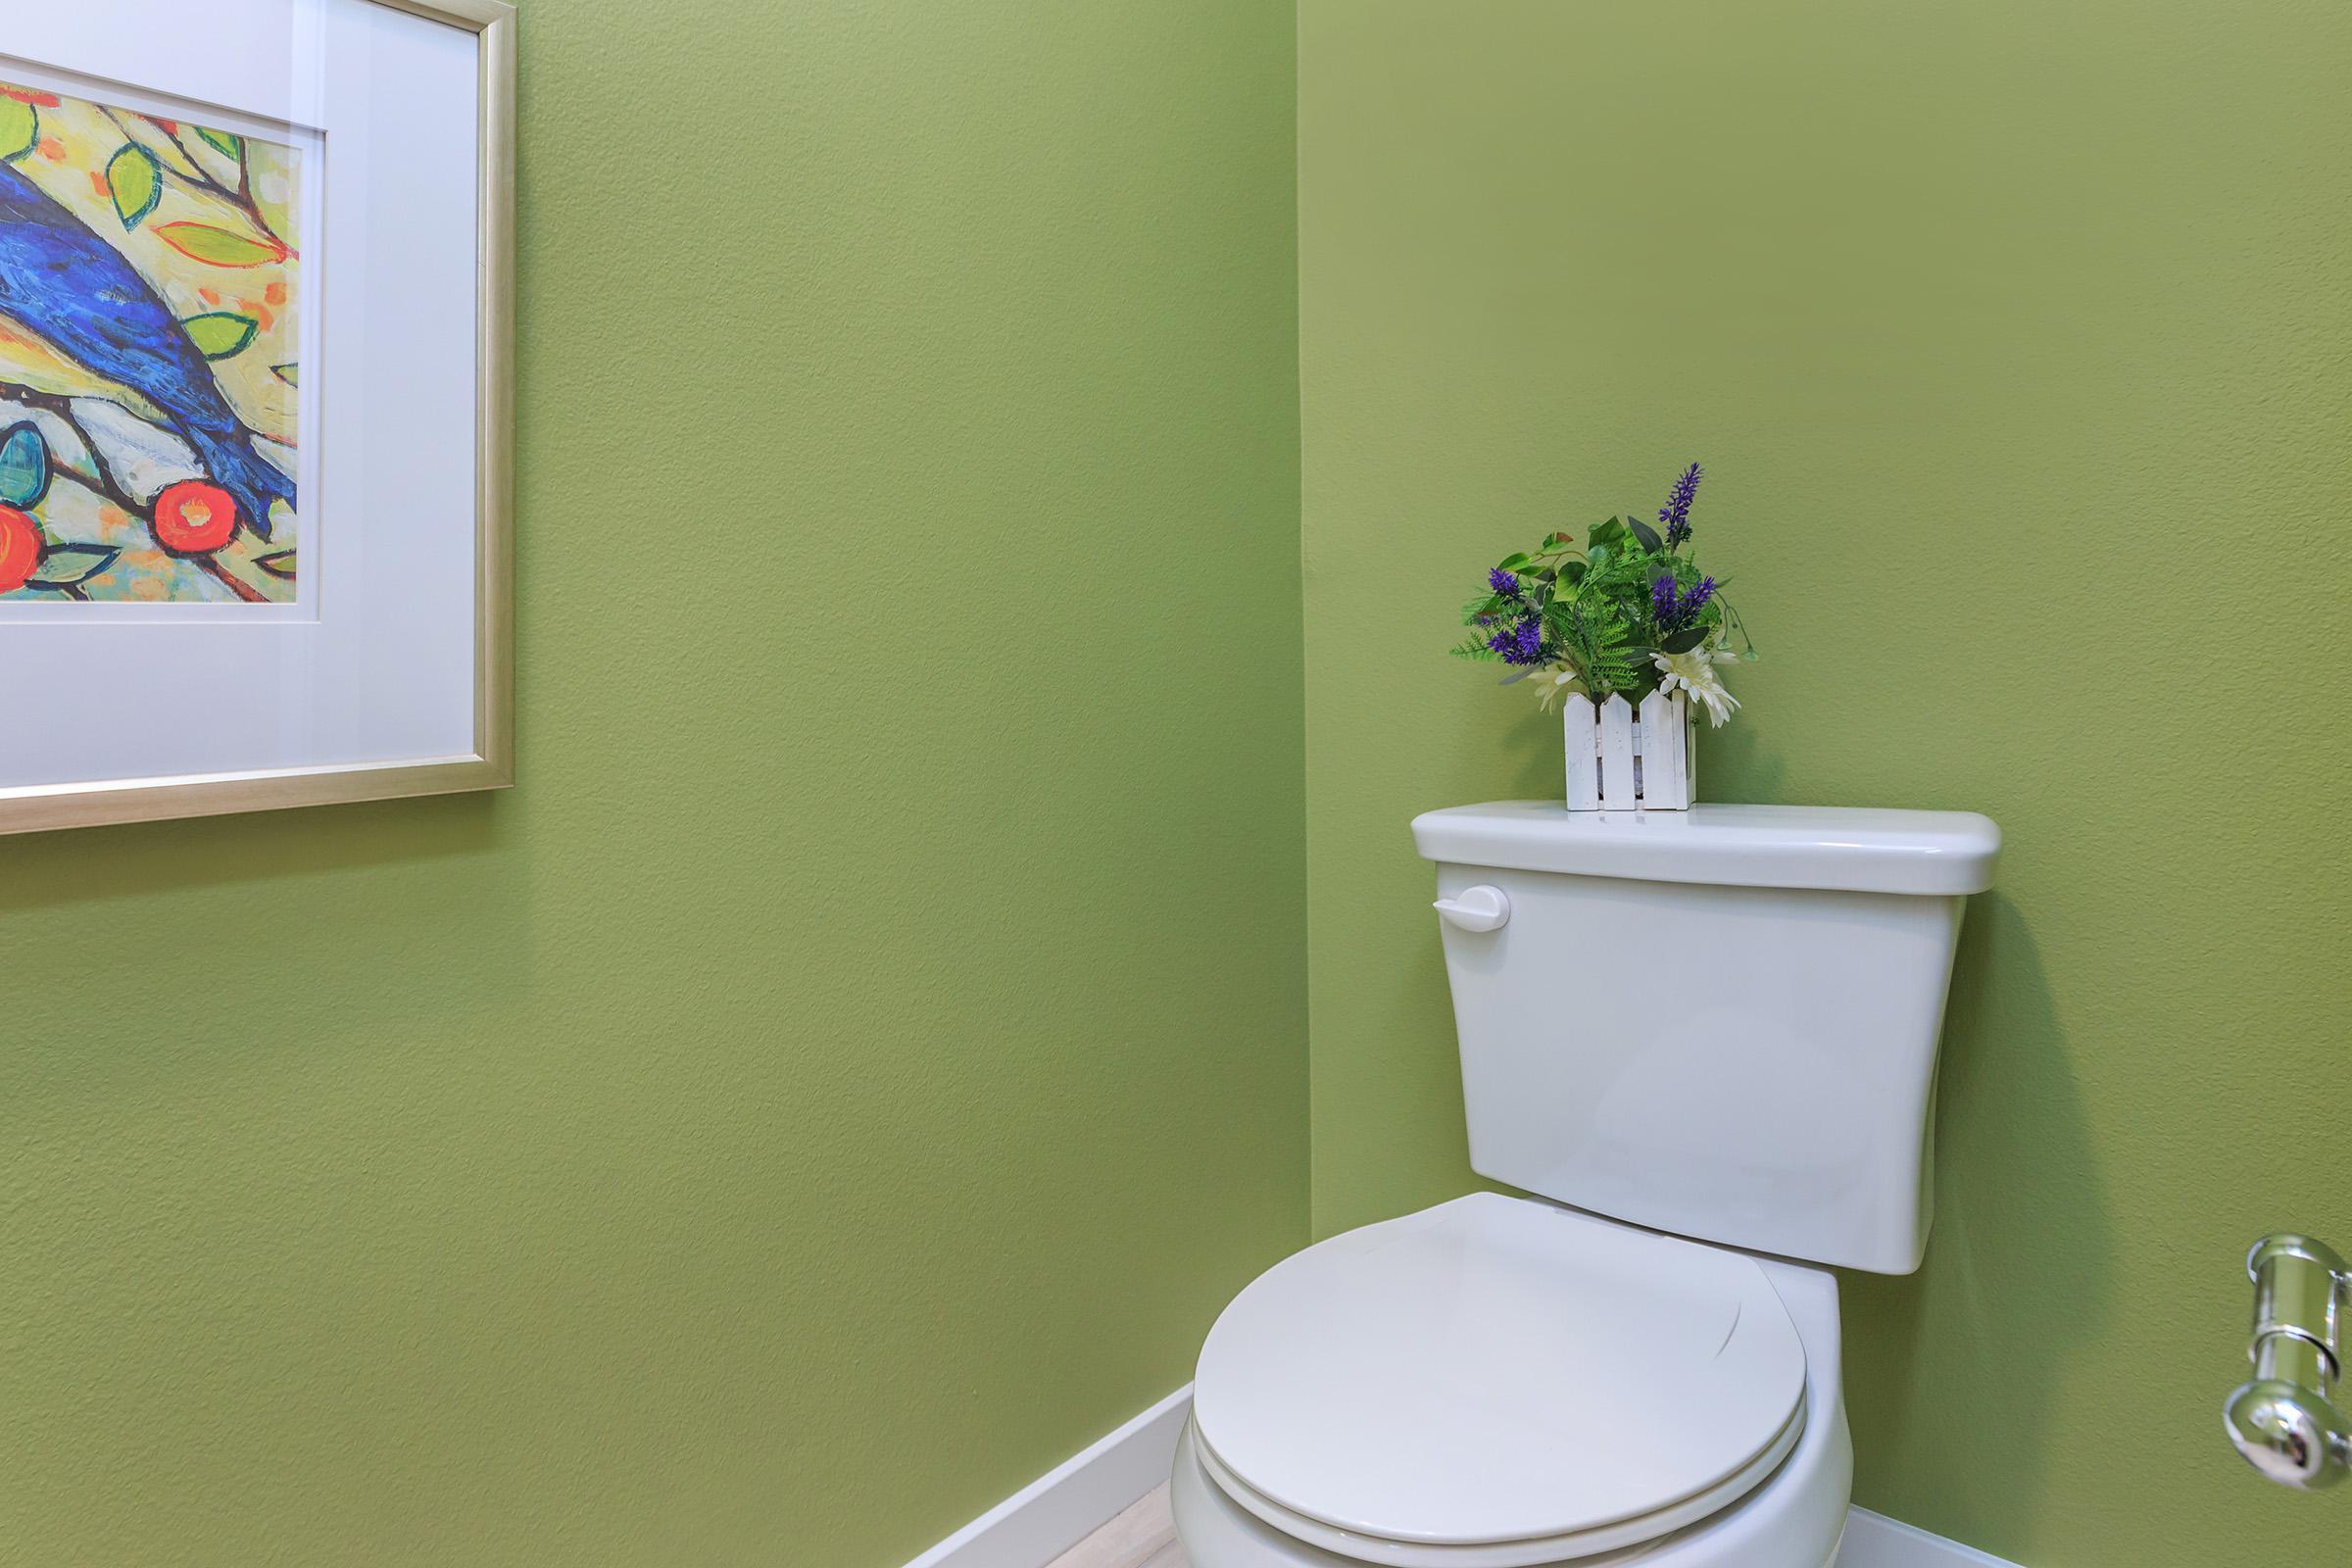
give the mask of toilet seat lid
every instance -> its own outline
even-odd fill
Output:
[[[1403,1544],[1465,1544],[1568,1536],[1669,1511],[1752,1467],[1788,1436],[1803,1400],[1807,1357],[1793,1323],[1758,1262],[1745,1255],[1599,1220],[1540,1201],[1483,1193],[1326,1240],[1276,1265],[1236,1297],[1206,1338],[1195,1385],[1195,1422],[1204,1444],[1235,1477],[1283,1507],[1347,1532]]]

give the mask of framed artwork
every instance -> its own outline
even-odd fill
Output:
[[[496,0],[78,0],[14,15],[0,33],[0,833],[496,787],[512,783],[511,503],[514,12]]]

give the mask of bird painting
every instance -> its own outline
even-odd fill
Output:
[[[298,253],[288,234],[294,153],[244,137],[48,91],[0,85],[0,438],[32,429],[48,468],[11,493],[8,468],[0,466],[0,542],[32,540],[33,564],[24,567],[24,548],[0,552],[0,598],[272,603],[292,597],[298,498],[295,435],[300,357],[294,292]]]

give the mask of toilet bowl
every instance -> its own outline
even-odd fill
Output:
[[[1204,1342],[1172,1482],[1174,1521],[1194,1568],[1826,1568],[1841,1540],[1852,1478],[1834,1265],[1903,1275],[1920,1267],[1933,1215],[1931,1140],[1938,1036],[1966,897],[1988,886],[2001,836],[1974,813],[1705,805],[1679,811],[1576,812],[1525,800],[1433,810],[1412,823],[1417,848],[1437,867],[1438,916],[1456,1019],[1471,1168],[1532,1196],[1481,1193],[1325,1240],[1275,1265],[1234,1298]]]
[[[1173,1476],[1171,1502],[1192,1568],[1824,1568],[1836,1554],[1850,1493],[1851,1446],[1841,1398],[1836,1281],[1825,1271],[1642,1231],[1538,1200],[1481,1194],[1330,1239],[1275,1267],[1233,1301],[1205,1344]]]

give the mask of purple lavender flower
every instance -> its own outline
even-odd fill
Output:
[[[1495,633],[1488,639],[1488,646],[1508,663],[1515,665],[1530,665],[1540,662],[1544,657],[1541,622],[1531,616]]]
[[[1521,595],[1522,587],[1516,574],[1500,567],[1491,568],[1487,577],[1493,592],[1499,597],[1510,600],[1517,600]]]
[[[1653,583],[1652,596],[1653,619],[1660,632],[1671,632],[1688,626],[1716,593],[1716,581],[1710,576],[1704,577],[1687,593],[1678,593],[1673,577],[1663,574]]]
[[[1700,465],[1694,462],[1676,481],[1667,505],[1658,512],[1658,519],[1665,527],[1665,539],[1669,549],[1673,549],[1689,538],[1691,532],[1688,518],[1702,473]]]

